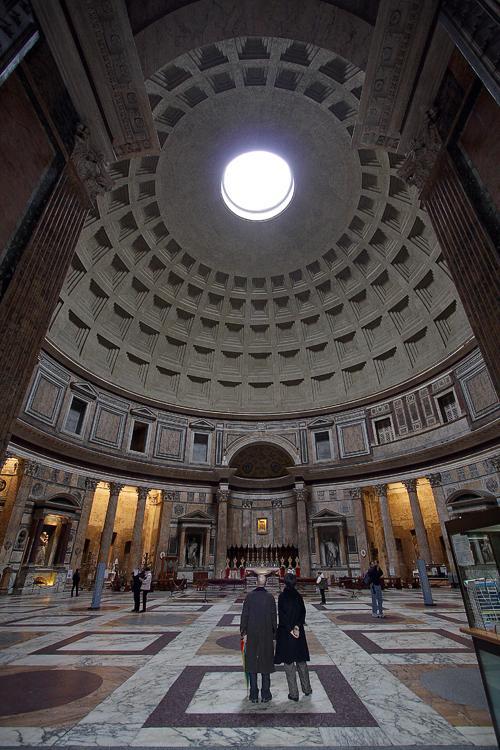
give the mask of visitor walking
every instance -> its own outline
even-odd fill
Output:
[[[307,662],[310,658],[304,628],[306,612],[303,598],[296,588],[296,575],[286,573],[284,580],[285,586],[278,598],[278,611],[279,621],[276,640],[275,664],[284,663],[284,667],[288,685],[288,700],[299,701],[299,694],[296,675],[298,673],[303,694],[307,696],[312,693]]]
[[[139,612],[140,608],[140,595],[142,583],[143,575],[141,569],[135,567],[132,572],[132,577],[131,586],[133,594],[134,602],[134,607],[133,612]]]
[[[276,636],[277,624],[276,605],[273,595],[266,590],[266,575],[259,574],[257,578],[257,587],[246,596],[243,606],[240,623],[240,632],[245,641],[246,670],[249,674],[250,689],[249,698],[252,703],[257,703],[259,693],[258,688],[257,675],[261,673],[261,703],[267,703],[273,698],[270,689],[270,674],[275,671],[274,662],[274,640]]]
[[[72,578],[72,582],[71,597],[73,597],[73,596],[74,591],[77,598],[79,594],[79,592],[80,574],[79,569],[76,569],[73,574]]]
[[[326,605],[326,597],[325,593],[328,588],[328,582],[322,571],[320,571],[317,578],[316,583],[319,589],[321,596],[321,604]]]
[[[383,600],[381,580],[383,577],[383,572],[379,565],[377,560],[373,560],[369,569],[365,577],[370,586],[372,605],[372,616],[375,617],[384,618],[383,609]]]
[[[142,612],[145,612],[146,610],[147,595],[151,589],[152,581],[152,575],[150,567],[146,566],[143,573],[141,588],[142,594]]]

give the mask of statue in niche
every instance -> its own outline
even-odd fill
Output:
[[[326,567],[330,568],[339,565],[340,561],[339,548],[338,544],[334,541],[332,539],[323,541],[323,546],[324,550],[325,560]]]
[[[43,530],[39,538],[39,546],[37,550],[36,554],[35,565],[44,565],[46,562],[47,549],[49,540],[49,534]]]
[[[198,563],[198,542],[194,539],[190,539],[187,546],[187,561],[188,565],[196,567]]]

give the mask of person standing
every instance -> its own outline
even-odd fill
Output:
[[[316,583],[319,589],[321,596],[321,604],[326,605],[326,597],[325,593],[328,587],[328,582],[322,571],[320,571],[317,578]]]
[[[142,612],[145,612],[146,610],[147,595],[151,589],[152,581],[152,575],[150,567],[146,566],[143,573],[141,588],[142,594]]]
[[[278,611],[279,621],[276,640],[275,664],[284,663],[284,667],[288,685],[288,700],[299,701],[299,696],[296,674],[298,672],[303,694],[307,696],[312,693],[307,662],[310,658],[304,628],[306,612],[303,598],[296,588],[296,575],[286,573],[284,580],[285,586],[278,598]]]
[[[267,703],[273,698],[270,689],[270,674],[275,671],[274,662],[274,640],[276,636],[277,624],[276,604],[273,595],[266,590],[266,575],[259,574],[257,578],[257,587],[246,596],[243,606],[240,623],[240,633],[245,640],[246,670],[249,674],[250,689],[249,698],[252,703],[257,703],[259,694],[257,676],[261,673],[261,703]]]
[[[134,607],[133,612],[139,612],[140,606],[140,595],[143,575],[141,570],[138,568],[134,568],[132,572],[132,589],[134,601]]]
[[[79,569],[76,569],[73,574],[72,578],[72,582],[71,597],[73,597],[73,596],[74,591],[77,598],[79,594],[79,592],[80,574]]]
[[[377,560],[373,560],[369,569],[366,575],[370,586],[372,605],[372,616],[375,617],[384,618],[383,609],[382,583],[383,573],[382,569],[381,569]]]

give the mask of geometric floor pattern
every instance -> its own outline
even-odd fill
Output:
[[[285,676],[280,667],[272,676],[273,700],[267,704],[252,704],[248,701],[239,648],[238,624],[242,606],[242,593],[213,593],[206,602],[194,590],[179,594],[151,593],[146,614],[131,614],[131,594],[105,592],[100,611],[89,611],[90,593],[71,599],[68,594],[13,596],[0,598],[0,747],[115,748],[316,747],[493,748],[496,744],[471,640],[459,630],[467,622],[458,591],[433,590],[435,606],[426,608],[418,591],[385,591],[385,619],[373,619],[366,591],[352,599],[346,592],[330,590],[325,607],[313,595],[306,599],[312,694],[295,703],[288,700]]]

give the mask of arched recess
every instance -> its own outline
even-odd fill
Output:
[[[236,469],[235,477],[254,479],[273,479],[287,476],[287,468],[300,463],[298,451],[292,447],[290,443],[282,438],[276,437],[264,440],[249,439],[245,437],[238,440],[231,446],[226,455],[226,461],[229,466]]]
[[[195,48],[211,45],[228,38],[255,36],[288,38],[328,49],[353,63],[362,70],[366,68],[373,26],[355,14],[318,0],[275,0],[271,3],[267,0],[239,0],[235,5],[234,0],[200,0],[195,3],[163,15],[135,34],[134,38],[144,75],[146,79],[177,57]],[[187,35],[185,29],[190,29]]]
[[[496,497],[490,493],[479,490],[465,488],[461,488],[448,496],[446,502],[450,514],[454,515],[460,512],[474,511],[497,507],[498,503]]]

